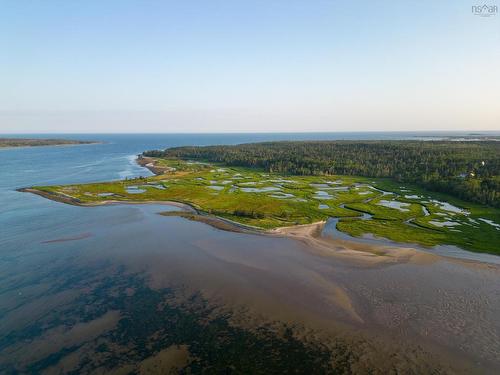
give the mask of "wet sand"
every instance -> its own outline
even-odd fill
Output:
[[[435,261],[439,258],[434,255],[420,252],[416,250],[405,247],[395,247],[371,245],[321,236],[325,222],[313,223],[315,224],[287,227],[275,229],[272,233],[280,234],[302,242],[319,254],[326,256],[334,256],[346,258],[353,262],[369,264],[407,262],[431,262]]]
[[[500,348],[499,335],[499,322],[495,315],[499,311],[499,268],[495,265],[449,259],[415,250],[361,245],[352,249],[348,243],[317,237],[322,224],[315,225],[280,229],[271,235],[231,233],[231,245],[226,246],[210,238],[202,238],[193,243],[209,257],[199,268],[191,263],[188,267],[182,262],[175,265],[177,278],[181,273],[194,290],[200,290],[208,300],[220,305],[244,308],[244,318],[257,323],[271,318],[315,331],[304,336],[321,337],[321,342],[329,342],[328,338],[342,336],[354,341],[360,340],[370,347],[367,357],[385,354],[371,346],[380,339],[388,352],[405,350],[405,355],[414,356],[421,361],[434,361],[461,365],[454,370],[467,369],[464,373],[475,369],[474,361],[482,361],[481,370],[498,367],[497,354]],[[150,269],[152,287],[158,288],[176,282],[167,276],[168,263],[156,258]],[[194,223],[202,232],[203,224]],[[284,230],[286,237],[280,238]],[[216,233],[224,233],[213,228]]]
[[[349,353],[349,369],[357,373],[374,372],[428,373],[432,371],[455,373],[495,373],[500,365],[500,271],[497,265],[451,259],[406,248],[360,244],[320,237],[323,223],[279,229],[266,234],[221,228],[218,219],[197,216],[196,212],[186,206],[193,216],[187,218],[157,215],[169,208],[164,204],[118,204],[106,202],[107,206],[98,206],[88,209],[66,206],[75,216],[88,218],[72,226],[69,222],[50,238],[72,238],[84,228],[94,236],[75,241],[43,243],[40,249],[48,254],[38,258],[33,267],[44,267],[44,274],[31,272],[36,268],[2,268],[3,282],[7,289],[2,290],[0,308],[3,314],[0,332],[4,337],[20,337],[0,347],[0,362],[22,369],[57,353],[58,357],[45,369],[78,369],[90,357],[97,368],[107,361],[97,350],[105,342],[111,354],[130,349],[110,343],[109,335],[118,330],[117,319],[127,315],[120,306],[109,302],[116,298],[127,298],[145,314],[149,307],[157,315],[157,305],[141,302],[144,294],[131,280],[139,274],[151,290],[159,293],[169,288],[175,290],[175,304],[186,304],[195,293],[200,294],[215,316],[227,316],[231,325],[255,332],[265,329],[279,332],[282,324],[293,327],[295,337],[328,349],[339,359],[339,348]],[[136,349],[129,363],[120,363],[120,368],[140,369],[158,361],[167,367],[162,358],[173,358],[182,364],[190,354],[167,346],[138,358]],[[22,332],[33,329],[33,322],[40,322],[41,332],[30,345],[34,347],[52,342],[48,349],[28,357]],[[98,309],[87,322],[82,322],[79,312],[91,307]],[[165,333],[159,330],[143,339],[147,342],[157,342]],[[73,341],[73,333],[85,329],[85,342]],[[104,293],[100,288],[109,283],[113,286]]]

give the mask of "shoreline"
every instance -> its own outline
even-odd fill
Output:
[[[83,146],[96,145],[103,144],[106,142],[94,141],[96,142],[92,142],[88,141],[90,142],[74,143],[68,143],[54,144],[32,145],[10,146],[2,146],[0,143],[0,151],[3,150],[24,149],[38,148],[49,147],[60,147],[79,146]]]
[[[190,203],[170,200],[171,201],[161,201],[119,200],[105,200],[97,202],[85,203],[73,197],[60,194],[56,194],[36,189],[29,187],[16,189],[17,192],[30,193],[34,194],[53,201],[81,207],[94,207],[119,204],[130,204],[134,205],[149,204],[155,204],[173,206],[186,210],[178,212],[187,212],[194,213],[193,217],[193,221],[203,221],[195,219],[197,217],[204,218],[204,221],[221,221],[232,226],[236,229],[241,232],[244,231],[248,233],[262,234],[267,233],[272,234],[272,230],[267,230],[256,227],[243,224],[205,212],[191,204]],[[162,211],[160,214],[164,214]],[[236,232],[237,230],[231,230]]]
[[[135,160],[138,165],[142,167],[147,169],[155,175],[159,175],[163,174],[169,170],[165,167],[160,167],[155,164],[153,158],[144,156],[141,154],[137,155]]]
[[[28,187],[16,189],[16,191],[32,193],[57,202],[83,207],[92,207],[119,204],[154,204],[174,206],[179,208],[183,211],[173,211],[157,212],[164,216],[179,216],[189,220],[203,223],[217,229],[231,232],[288,238],[301,242],[311,251],[317,255],[324,256],[335,256],[359,263],[367,263],[371,265],[383,263],[400,263],[404,262],[423,263],[434,262],[440,259],[446,259],[467,264],[499,265],[484,260],[463,258],[459,256],[441,254],[426,250],[417,245],[409,243],[379,244],[368,244],[361,241],[357,241],[355,237],[351,239],[335,238],[321,235],[326,221],[265,229],[244,224],[206,212],[200,208],[187,202],[177,201],[105,200],[97,202],[85,203],[71,196],[60,193],[54,193]],[[135,161],[139,166],[147,169],[157,176],[172,172],[168,167],[158,167],[153,158],[137,154]]]
[[[81,207],[93,207],[122,204],[127,205],[148,205],[153,204],[179,207],[183,211],[169,211],[157,212],[163,216],[175,216],[209,225],[216,229],[237,233],[287,238],[300,242],[305,245],[306,249],[316,255],[326,257],[332,256],[344,259],[362,266],[372,266],[386,264],[408,263],[421,264],[433,263],[445,259],[469,265],[482,265],[490,267],[496,267],[495,265],[477,260],[470,260],[446,256],[420,250],[412,247],[383,245],[376,245],[341,239],[332,238],[321,236],[322,230],[327,221],[320,221],[314,223],[274,228],[268,230],[250,226],[208,213],[188,203],[175,201],[131,201],[108,200],[91,203],[84,203],[72,197],[55,194],[31,188],[20,188],[15,191],[31,193],[53,201]]]

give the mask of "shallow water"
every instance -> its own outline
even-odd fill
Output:
[[[212,186],[207,186],[207,188],[214,190],[220,191],[224,189],[224,186],[216,185],[210,185]]]
[[[377,204],[385,207],[392,208],[396,209],[403,212],[407,212],[410,210],[406,207],[408,207],[411,205],[408,203],[401,202],[397,201],[394,201],[380,200]]]
[[[130,186],[125,187],[125,191],[130,194],[141,194],[145,192],[146,192],[146,190],[138,186],[134,186],[128,185]]]
[[[12,242],[6,243],[12,250],[4,253],[1,269],[3,290],[1,296],[2,318],[0,333],[4,336],[14,331],[23,331],[32,319],[68,303],[66,299],[53,301],[61,293],[83,293],[82,287],[93,278],[98,270],[113,276],[117,267],[131,274],[144,273],[152,287],[159,288],[182,284],[193,290],[200,290],[204,295],[238,305],[249,306],[256,311],[285,320],[309,322],[331,321],[330,325],[347,324],[368,332],[388,331],[397,336],[396,341],[411,338],[417,343],[420,337],[457,354],[492,365],[496,363],[495,351],[499,349],[500,277],[498,269],[476,269],[445,261],[419,265],[405,264],[371,268],[357,267],[337,258],[313,255],[299,242],[287,239],[220,231],[209,226],[175,217],[161,217],[156,212],[177,209],[159,205],[117,205],[87,208],[68,206],[51,201],[52,209],[61,215],[48,220],[43,216],[27,226],[42,242],[27,236],[25,245],[30,251],[16,252]],[[346,291],[348,304],[337,296],[338,290]],[[56,241],[64,238],[78,238],[72,241]],[[81,237],[83,228],[89,235]]]
[[[320,190],[316,191],[314,196],[313,197],[314,199],[323,200],[328,200],[333,198],[333,196],[328,193],[328,192]]]
[[[268,187],[255,188],[251,187],[240,187],[240,191],[241,190],[244,192],[254,193],[271,192],[278,191],[281,189],[277,187],[272,187],[270,186]]]
[[[468,211],[455,206],[447,202],[444,202],[436,200],[431,200],[431,202],[437,205],[443,210],[450,212],[459,214],[468,215],[469,213]]]
[[[481,221],[482,221],[494,227],[498,230],[500,230],[500,224],[494,222],[494,221],[488,219],[482,218],[477,219]]]

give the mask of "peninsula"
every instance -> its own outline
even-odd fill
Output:
[[[19,190],[38,194],[50,199],[81,206],[109,204],[115,202],[142,203],[172,202],[185,208],[179,213],[167,213],[199,221],[225,229],[287,234],[298,231],[282,229],[302,225],[312,225],[314,229],[303,231],[311,234],[333,220],[333,229],[354,237],[374,236],[401,243],[417,244],[421,246],[452,245],[471,251],[500,254],[500,209],[483,203],[464,200],[450,194],[429,191],[416,182],[403,182],[387,177],[370,177],[357,175],[320,173],[313,175],[301,175],[275,171],[273,155],[267,153],[269,167],[234,165],[243,163],[231,148],[217,154],[223,161],[212,161],[204,148],[169,149],[164,152],[147,152],[137,158],[138,163],[154,172],[154,176],[99,183],[52,186],[36,186]],[[487,164],[494,155],[483,152]],[[305,159],[294,159],[297,166]],[[229,161],[229,154],[237,161]]]
[[[11,137],[9,138],[0,138],[0,148],[26,147],[49,146],[70,145],[74,145],[93,144],[98,142],[89,141],[85,141],[62,139],[53,139],[31,138],[15,138]]]

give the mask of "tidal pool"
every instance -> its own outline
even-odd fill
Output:
[[[269,196],[280,199],[285,199],[295,197],[293,194],[287,193],[278,192],[270,195]]]
[[[349,191],[349,187],[347,186],[342,186],[338,187],[332,187],[328,188],[328,189],[336,191],[341,191],[345,192]]]
[[[311,187],[318,188],[328,188],[329,186],[328,184],[322,183],[313,183],[309,184]]]
[[[453,227],[459,225],[461,224],[456,222],[450,221],[438,221],[432,220],[428,222],[437,227]]]
[[[482,218],[477,219],[488,224],[494,227],[498,230],[500,230],[500,224],[494,222],[494,221],[488,219]]]
[[[396,209],[403,212],[407,212],[410,210],[406,207],[408,207],[411,205],[408,203],[396,201],[380,200],[377,204],[385,207],[392,208]]]
[[[146,190],[137,186],[130,186],[130,185],[125,187],[125,191],[130,194],[140,194],[146,192]]]
[[[238,185],[245,186],[250,186],[255,185],[258,183],[254,181],[250,181],[248,182],[242,182],[238,183]]]
[[[206,186],[210,189],[220,191],[224,189],[224,186],[216,185],[212,185],[210,186]]]
[[[109,197],[115,195],[114,193],[98,193],[97,195],[100,197]]]
[[[252,187],[240,187],[240,190],[244,192],[255,193],[267,192],[280,191],[281,189],[277,187],[269,186],[265,187],[256,188]]]
[[[439,206],[441,209],[446,211],[464,215],[468,215],[469,213],[468,211],[455,206],[447,202],[444,202],[436,200],[429,201]]]
[[[317,190],[319,191],[316,191],[314,196],[312,197],[315,199],[322,200],[326,200],[333,199],[333,196],[331,195],[327,192],[322,190]]]

